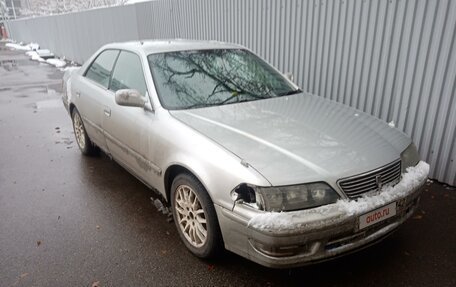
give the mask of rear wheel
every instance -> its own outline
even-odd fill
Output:
[[[74,132],[76,140],[77,143],[79,148],[84,155],[95,155],[98,153],[98,149],[92,142],[88,136],[86,131],[81,117],[77,109],[78,108],[74,108],[72,112],[72,119]]]
[[[202,258],[210,258],[215,256],[223,248],[222,239],[218,222],[215,210],[213,203],[202,184],[192,175],[187,173],[184,173],[177,176],[174,180],[171,188],[171,198],[174,220],[180,236],[187,248],[196,256]]]

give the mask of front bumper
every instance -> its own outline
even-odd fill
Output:
[[[251,208],[243,205],[237,205],[233,211],[217,206],[216,208],[226,248],[236,253],[260,264],[269,267],[280,268],[300,266],[334,258],[344,254],[356,251],[371,245],[386,237],[413,214],[418,205],[422,186],[426,181],[430,166],[421,161],[417,166],[408,169],[400,182],[393,187],[386,187],[377,195],[363,197],[357,200],[340,200],[334,204],[312,209],[292,212],[275,213],[261,212],[246,218],[246,214],[252,214]],[[359,224],[360,216],[393,202],[396,202],[396,215],[366,228],[360,229]]]

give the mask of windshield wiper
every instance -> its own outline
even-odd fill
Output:
[[[226,104],[237,103],[235,102],[227,102],[229,103],[223,102],[217,102],[213,103],[198,103],[191,105],[188,106],[183,109],[187,109],[202,108],[216,106],[221,106]]]
[[[240,103],[254,101],[258,100],[271,98],[272,96],[259,95],[255,95],[250,93],[245,92],[242,92],[238,93],[237,97],[233,97],[226,99],[223,101],[221,101],[213,103],[196,103],[192,105],[190,105],[184,108],[184,109],[205,108],[203,107],[220,106],[233,104]],[[275,96],[280,96],[289,95],[302,92],[299,88],[296,90],[290,91],[283,94],[277,95]],[[242,94],[246,94],[250,95],[250,98],[245,98],[241,99],[237,98]]]
[[[217,105],[219,105],[219,103],[198,103],[191,105],[184,108],[185,109],[201,108]]]
[[[302,93],[302,90],[300,89],[295,89],[297,90],[293,90],[276,95],[279,97],[291,95],[295,94]]]
[[[185,109],[201,108],[213,106],[220,106],[232,104],[247,102],[268,98],[269,97],[258,96],[256,97],[240,99],[238,98],[233,98],[228,101],[227,100],[214,103],[198,103],[185,107]]]

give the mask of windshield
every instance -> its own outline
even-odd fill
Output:
[[[300,92],[282,76],[257,56],[245,50],[239,49],[217,49],[213,50],[181,51],[155,54],[148,55],[148,59],[154,81],[162,106],[171,110],[196,108],[229,104],[276,97]]]

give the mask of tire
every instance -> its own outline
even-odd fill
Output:
[[[171,201],[174,221],[181,239],[189,250],[197,257],[206,259],[216,257],[222,250],[223,242],[214,205],[203,185],[192,175],[188,173],[182,173],[174,178],[171,188]]]
[[[86,131],[81,117],[77,109],[78,108],[74,108],[71,114],[72,118],[74,134],[79,148],[83,155],[90,156],[97,155],[99,151],[95,144],[93,144],[93,143],[88,136]]]

